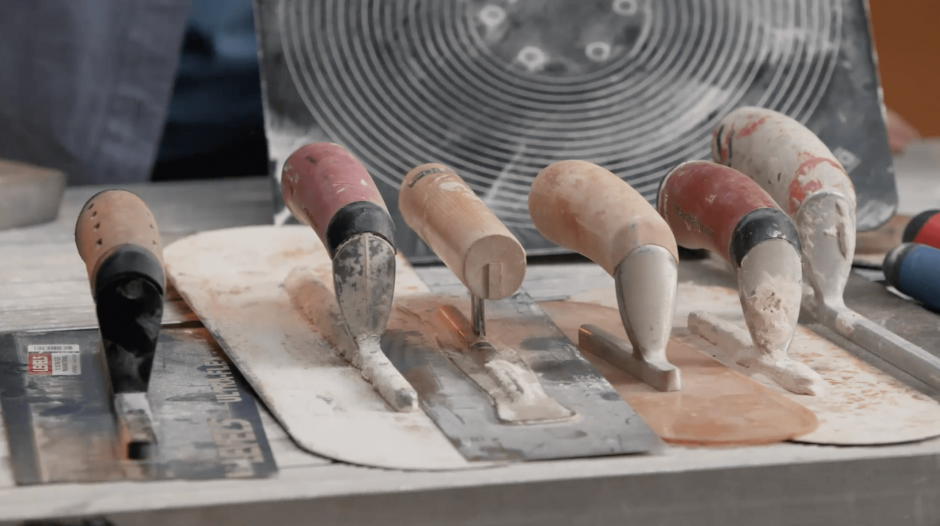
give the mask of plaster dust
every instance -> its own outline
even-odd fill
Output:
[[[818,423],[813,413],[800,405],[719,363],[695,349],[709,344],[681,329],[676,329],[667,346],[667,357],[682,371],[683,383],[681,391],[660,392],[621,370],[588,353],[583,354],[664,441],[675,444],[707,446],[725,446],[766,444],[790,439],[813,431]],[[629,345],[617,308],[568,301],[540,302],[542,307],[571,340],[577,341],[578,327],[584,323],[594,324],[622,339]]]
[[[742,298],[745,323],[756,345],[743,347],[737,360],[740,364],[759,371],[789,391],[797,394],[818,396],[825,392],[825,384],[817,373],[805,365],[789,357],[788,349],[799,314],[803,286],[781,276],[764,273],[751,295]],[[713,343],[723,345],[718,341],[723,337],[723,333],[708,326],[710,320],[706,317],[698,317],[694,328],[690,317],[689,324],[692,331]]]
[[[330,343],[293,305],[283,283],[291,271],[299,266],[308,266],[332,295],[332,264],[326,251],[309,226],[258,226],[205,232],[179,240],[164,250],[168,274],[177,290],[197,314],[297,445],[315,454],[350,463],[392,469],[419,470],[465,469],[477,466],[466,461],[426,414],[420,411],[402,413],[393,411],[356,369],[341,357]],[[428,290],[403,258],[397,262],[396,292],[400,297]]]
[[[465,315],[455,304],[455,298],[439,297],[415,297],[403,299],[396,303],[396,310],[408,314],[404,316],[393,315],[389,325],[389,330],[404,330],[420,333],[425,341],[432,342],[469,378],[488,395],[493,403],[500,421],[510,424],[543,424],[570,420],[574,413],[546,394],[535,375],[513,348],[502,343],[501,339],[505,334],[506,324],[488,325],[488,335],[486,340],[479,340],[472,334],[472,327]],[[537,336],[530,331],[525,336]]]
[[[776,349],[785,344],[792,334],[794,321],[798,316],[802,292],[802,287],[800,283],[795,283],[776,275],[771,276],[766,274],[751,294],[744,298],[744,316],[753,337],[758,347],[764,349]]]
[[[380,345],[380,335],[362,335],[353,340],[347,329],[333,295],[317,277],[309,267],[299,266],[290,271],[283,284],[295,309],[300,310],[311,324],[348,362],[361,371],[362,377],[371,383],[375,389],[391,407],[400,412],[409,412],[418,410],[418,395],[414,389],[394,366],[382,351]]]
[[[697,311],[690,314],[689,321],[689,330],[711,344],[721,347],[739,349],[733,361],[757,374],[761,374],[789,392],[801,395],[825,396],[826,385],[818,374],[807,366],[789,357],[785,349],[775,352],[759,348],[751,344],[751,339],[746,331],[735,325],[726,323],[717,317],[703,311]]]
[[[681,281],[679,287],[673,339],[693,338],[689,343],[726,366],[752,378],[768,388],[813,411],[819,420],[819,427],[813,432],[798,438],[800,442],[837,445],[878,445],[911,442],[940,436],[940,404],[897,380],[881,370],[858,359],[847,350],[804,327],[798,326],[789,349],[789,356],[816,371],[826,384],[826,396],[807,396],[790,393],[762,374],[735,362],[740,349],[729,346],[714,346],[695,336],[677,330],[687,328],[690,311],[704,311],[733,325],[746,341],[750,344],[737,291],[730,287],[701,285],[688,281]],[[571,298],[595,298],[616,308],[614,288],[610,287],[587,291]],[[594,323],[585,316],[579,323]]]

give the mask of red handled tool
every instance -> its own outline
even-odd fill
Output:
[[[341,344],[346,352],[352,352],[352,361],[392,407],[399,411],[415,411],[418,407],[417,393],[386,358],[379,345],[392,309],[395,283],[395,264],[394,225],[379,191],[364,166],[346,148],[330,143],[317,143],[301,147],[287,159],[282,172],[282,192],[285,204],[295,218],[314,229],[332,257],[335,296],[351,341]]]
[[[855,250],[856,218],[855,192],[851,180],[839,162],[817,136],[797,121],[775,111],[751,107],[742,107],[731,112],[717,125],[712,142],[712,159],[742,172],[767,191],[793,219],[800,237],[805,277],[815,294],[806,300],[805,307],[820,323],[932,387],[940,389],[940,359],[848,308],[843,297]]]
[[[751,179],[731,168],[706,161],[694,161],[679,165],[662,180],[658,196],[658,209],[671,228],[679,245],[691,249],[706,249],[713,252],[732,266],[737,276],[740,300],[756,354],[738,360],[744,365],[757,368],[787,389],[798,394],[818,394],[822,389],[822,379],[806,365],[789,358],[788,351],[798,321],[802,292],[800,244],[794,224],[768,194]]]

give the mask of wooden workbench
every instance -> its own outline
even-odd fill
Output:
[[[670,448],[660,455],[530,463],[498,468],[448,473],[408,473],[363,468],[335,463],[298,450],[274,421],[267,417],[266,426],[280,471],[273,479],[241,481],[121,483],[16,487],[12,480],[6,446],[0,433],[0,524],[64,517],[104,517],[112,524],[215,524],[236,525],[315,524],[506,525],[639,524],[733,524],[790,525],[940,524],[940,439],[902,446],[845,448],[784,444],[746,448],[712,449]],[[75,250],[71,232],[80,207],[100,187],[69,188],[58,221],[48,225],[0,233],[0,331],[95,326],[94,313],[84,268]],[[166,242],[198,231],[271,222],[270,185],[265,178],[161,184],[133,187],[153,209]],[[588,288],[612,284],[612,279],[594,265],[531,266],[524,287],[536,299],[557,299]],[[940,204],[940,174],[930,165],[930,149],[924,148],[910,154],[927,156],[921,161],[901,160],[910,178],[901,177],[901,193],[919,199],[908,212]],[[447,279],[447,269],[426,266],[418,272],[428,282]],[[182,320],[191,315],[181,303],[167,313]],[[934,202],[923,192],[933,192]]]

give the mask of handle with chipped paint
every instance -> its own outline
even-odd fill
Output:
[[[354,236],[365,232],[377,234],[394,246],[394,224],[378,189],[364,166],[346,148],[330,143],[315,143],[301,147],[286,160],[282,173],[281,186],[283,198],[286,206],[297,220],[313,228],[332,256],[343,243]]]
[[[399,195],[399,209],[405,221],[476,297],[486,299],[502,299],[512,294],[521,286],[526,270],[525,251],[515,237],[464,181],[452,170],[443,164],[425,164],[412,169],[403,180]]]
[[[829,149],[814,133],[794,119],[775,111],[756,107],[742,107],[731,112],[716,126],[711,143],[712,157],[714,161],[731,167],[749,176],[770,194],[783,209],[793,216],[805,200],[816,193],[825,192],[835,192],[844,195],[855,207],[856,199],[853,185],[845,170]]]
[[[542,170],[533,182],[528,199],[529,212],[534,225],[545,238],[560,246],[584,255],[613,275],[618,265],[634,250],[642,246],[655,245],[664,248],[678,261],[678,252],[675,238],[665,221],[639,192],[608,170],[589,162],[577,160],[555,162]]]
[[[761,242],[771,239],[783,239],[791,243],[799,254],[799,241],[793,222],[778,207],[771,196],[752,180],[732,168],[707,161],[692,161],[681,164],[669,172],[661,183],[657,200],[658,211],[666,219],[680,246],[692,249],[709,249],[737,269],[748,252]]]

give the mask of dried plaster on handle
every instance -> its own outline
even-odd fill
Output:
[[[756,345],[763,353],[773,355],[778,360],[786,357],[786,344],[792,332],[791,319],[795,318],[798,312],[793,312],[794,308],[799,309],[802,288],[799,283],[795,283],[780,276],[764,273],[761,282],[757,285],[752,293],[744,298],[745,306],[744,310],[746,323],[751,330]]]

